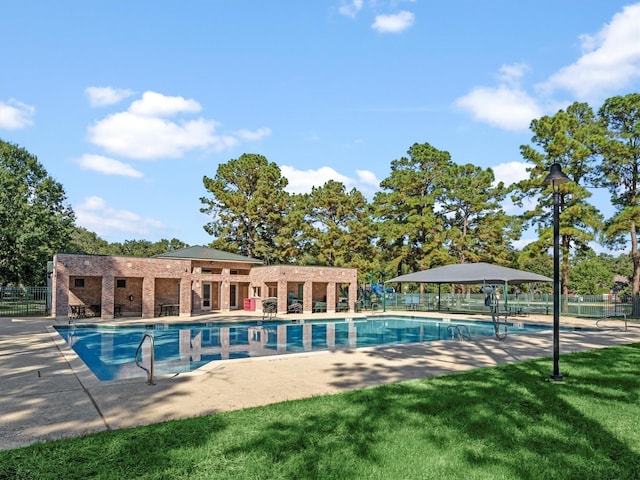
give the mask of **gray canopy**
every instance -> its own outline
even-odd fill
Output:
[[[387,282],[404,282],[427,283],[444,284],[448,283],[457,284],[516,284],[538,282],[552,282],[553,280],[545,276],[515,269],[484,263],[471,263],[467,264],[460,264],[450,265],[399,276],[386,281]]]

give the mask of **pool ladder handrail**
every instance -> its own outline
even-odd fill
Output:
[[[506,339],[508,335],[508,313],[500,313],[496,308],[496,312],[492,307],[492,321],[494,326],[494,330],[496,339],[500,341]],[[504,335],[500,335],[500,316],[503,316],[504,320]]]
[[[135,362],[138,367],[146,371],[147,375],[147,383],[150,385],[155,385],[154,376],[154,352],[155,348],[154,343],[154,338],[152,334],[147,332],[148,333],[143,334],[142,338],[137,348],[135,355]],[[151,367],[147,368],[141,364],[141,358],[139,362],[139,355],[141,352],[142,347],[144,343],[147,338],[149,339],[151,349],[150,352],[150,366]]]
[[[460,341],[463,341],[466,333],[467,338],[472,341],[472,337],[469,330],[468,325],[462,324],[452,324],[447,326],[447,337],[451,332],[451,338],[453,339],[457,336]]]
[[[609,329],[622,330],[618,327],[610,327],[600,326],[600,322],[608,320],[614,320],[622,318],[624,322],[624,331],[628,331],[628,325],[626,313],[622,312],[618,313],[612,313],[608,314],[601,318],[596,321],[596,327],[605,329]]]

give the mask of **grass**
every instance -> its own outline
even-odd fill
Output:
[[[0,452],[0,479],[191,479],[533,479],[637,479],[640,468],[640,345],[630,345],[561,356],[562,384],[546,381],[552,365],[549,359],[538,360],[314,398],[119,431],[104,432],[74,439],[54,441]]]

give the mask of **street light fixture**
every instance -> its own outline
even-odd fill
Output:
[[[551,185],[553,192],[553,263],[554,267],[553,286],[553,372],[549,377],[555,381],[562,381],[563,378],[559,371],[559,328],[560,306],[560,278],[559,243],[560,239],[559,226],[559,219],[561,199],[560,195],[559,186],[570,181],[569,177],[563,173],[560,164],[554,163],[550,166],[550,171],[543,183],[545,185]]]

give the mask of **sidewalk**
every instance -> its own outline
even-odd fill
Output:
[[[304,353],[282,356],[215,362],[194,373],[158,377],[155,385],[147,385],[144,378],[110,382],[99,382],[75,354],[50,327],[57,323],[51,318],[0,319],[0,449],[9,449],[43,441],[214,413],[438,375],[475,368],[552,356],[552,330],[530,335],[511,335],[505,340],[486,339],[462,342],[452,341],[341,351]],[[623,344],[640,342],[640,325],[631,322],[627,331],[605,329],[594,332],[562,332],[561,337],[561,354]],[[562,318],[562,325],[577,324],[595,326],[595,321]],[[530,318],[517,321],[543,321],[549,323],[549,318]],[[162,321],[185,321],[173,316]],[[228,318],[218,313],[213,320]]]

